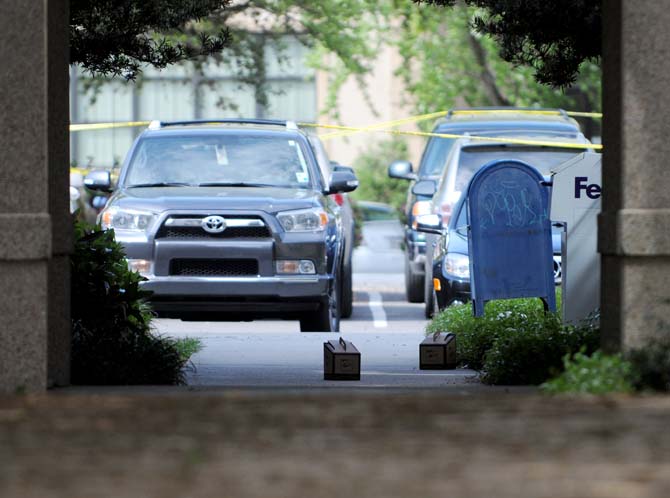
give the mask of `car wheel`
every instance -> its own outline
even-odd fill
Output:
[[[349,264],[344,266],[341,278],[340,308],[340,314],[341,318],[350,318],[353,311],[353,282],[351,261]]]
[[[408,302],[415,303],[423,302],[424,298],[424,280],[423,275],[417,275],[412,271],[410,262],[408,256],[405,259],[405,276],[406,294]]]
[[[429,319],[433,318],[435,309],[435,292],[433,286],[432,279],[432,275],[428,275],[428,271],[426,271],[424,283],[424,314],[425,318]]]
[[[336,278],[332,280],[327,297],[321,301],[319,309],[313,312],[306,313],[304,317],[300,319],[300,328],[301,332],[339,332],[340,324],[339,279]]]

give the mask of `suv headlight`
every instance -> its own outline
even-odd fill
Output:
[[[277,218],[285,231],[290,232],[316,232],[325,230],[328,223],[328,215],[322,208],[314,208],[312,209],[307,209],[281,212],[277,214]]]
[[[460,278],[467,279],[470,277],[469,264],[469,257],[465,255],[457,253],[446,253],[444,260],[444,269],[446,273]]]
[[[100,218],[100,222],[103,229],[113,228],[115,230],[121,231],[148,232],[153,225],[156,219],[156,214],[151,212],[126,209],[122,209],[114,207],[110,207],[102,212]]]

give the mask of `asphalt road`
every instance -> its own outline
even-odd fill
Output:
[[[175,337],[198,337],[205,347],[192,358],[194,370],[189,374],[189,385],[195,388],[230,387],[377,387],[418,388],[473,385],[476,381],[475,372],[467,370],[439,371],[419,371],[418,366],[419,343],[423,340],[426,321],[423,316],[423,305],[407,303],[404,293],[403,255],[399,248],[402,232],[398,222],[371,222],[363,227],[364,244],[354,251],[354,309],[351,319],[341,321],[341,334],[301,333],[297,321],[263,320],[248,322],[185,322],[163,319],[155,321],[160,333]],[[323,342],[341,336],[354,343],[361,352],[361,382],[323,381]]]

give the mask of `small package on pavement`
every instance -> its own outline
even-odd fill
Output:
[[[360,380],[360,353],[354,345],[340,337],[339,341],[331,340],[324,343],[324,380]]]
[[[437,332],[432,335],[427,337],[420,345],[420,369],[454,369],[456,366],[456,336],[452,333],[445,333]]]

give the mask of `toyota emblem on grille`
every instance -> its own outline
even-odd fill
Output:
[[[216,234],[223,232],[226,228],[226,223],[224,218],[220,216],[208,216],[202,220],[201,226],[206,232]]]

